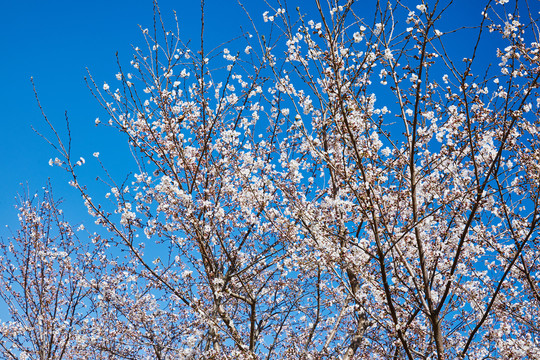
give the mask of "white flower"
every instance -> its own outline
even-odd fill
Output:
[[[106,83],[104,83],[103,88],[103,90],[107,91],[108,89],[109,91],[109,85]]]
[[[99,152],[94,152],[93,155],[94,157],[98,158],[99,156]]]
[[[353,35],[354,41],[357,43],[361,42],[363,39],[363,37],[362,33],[358,32],[355,32]]]
[[[421,5],[417,5],[416,8],[421,12],[426,12],[427,9],[425,5],[423,4],[419,4]]]
[[[383,56],[386,60],[390,61],[394,59],[393,58],[392,51],[388,48],[386,48]]]
[[[375,25],[375,29],[373,31],[374,35],[378,36],[382,31],[384,26],[382,25],[384,24],[378,23],[376,24]]]
[[[133,212],[129,211],[128,212],[127,205],[123,213],[122,213],[120,222],[122,225],[126,225],[131,221],[135,220],[136,218],[136,214]]]

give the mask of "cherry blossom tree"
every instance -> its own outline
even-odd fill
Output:
[[[90,213],[108,235],[93,239],[96,246],[116,245],[108,249],[102,275],[84,282],[93,310],[77,338],[89,349],[114,358],[203,359],[397,359],[534,359],[540,357],[540,330],[535,320],[540,314],[540,251],[538,242],[540,159],[538,9],[525,1],[486,1],[473,26],[454,25],[448,14],[465,3],[374,1],[368,11],[364,2],[315,2],[316,14],[288,8],[279,1],[260,17],[247,15],[254,27],[239,40],[207,50],[202,20],[200,48],[194,52],[181,39],[179,30],[168,32],[156,4],[154,31],[143,30],[145,49],[136,47],[128,70],[119,59],[118,86],[88,78],[90,88],[111,119],[96,124],[108,126],[125,135],[134,155],[134,174],[121,183],[104,170],[103,182],[110,188],[103,202],[78,175],[85,159],[73,157],[69,142],[63,141],[48,118],[44,118],[57,138],[51,142],[59,154],[50,163],[66,170]],[[455,46],[458,38],[471,46]],[[121,259],[111,248],[124,250]]]
[[[50,187],[46,186],[42,197],[26,195],[20,198],[18,206],[20,227],[9,240],[0,244],[0,285],[2,289],[0,296],[11,315],[11,321],[0,324],[0,353],[3,359],[63,359],[84,358],[89,354],[78,340],[83,336],[87,320],[92,316],[93,310],[91,301],[92,288],[86,284],[86,280],[98,278],[101,274],[98,267],[106,258],[102,256],[100,246],[90,248],[89,244],[81,243],[76,235],[76,231],[65,220],[58,201],[54,199]]]
[[[308,85],[318,104],[294,88],[296,81],[281,77],[281,88],[303,112],[285,142],[295,145],[295,151],[286,158],[290,171],[288,196],[294,217],[303,224],[298,246],[309,244],[311,251],[303,253],[307,262],[326,268],[334,288],[341,291],[341,302],[351,320],[343,334],[350,334],[344,358],[369,356],[419,358],[534,358],[538,356],[538,331],[533,320],[538,312],[538,251],[537,232],[538,210],[537,131],[538,107],[536,90],[538,77],[536,41],[536,30],[529,34],[534,19],[519,15],[519,3],[512,12],[497,16],[500,4],[487,3],[472,51],[459,66],[445,48],[445,34],[437,29],[437,22],[447,11],[436,2],[420,4],[414,9],[386,4],[370,30],[361,26],[349,41],[345,35],[347,7],[327,17],[319,5],[322,22],[302,28],[289,41],[289,60],[297,64],[296,76]],[[485,32],[500,33],[501,42],[496,52],[501,61],[493,72],[474,65]],[[401,11],[410,27],[401,30],[396,19]],[[360,52],[355,46],[367,39]],[[301,172],[310,177],[307,187]]]

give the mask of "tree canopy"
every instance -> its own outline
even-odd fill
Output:
[[[19,205],[20,229],[1,244],[1,294],[13,317],[0,325],[0,353],[7,358],[49,359],[94,358],[135,359],[533,359],[540,358],[540,293],[539,202],[540,186],[539,9],[528,1],[489,0],[473,26],[463,26],[449,17],[466,2],[404,1],[315,1],[314,13],[287,7],[285,2],[269,3],[265,14],[245,14],[251,25],[240,38],[212,49],[205,47],[204,16],[199,47],[193,50],[177,30],[169,31],[156,3],[153,30],[142,29],[146,48],[135,47],[132,61],[120,64],[115,79],[104,83],[88,76],[89,89],[110,117],[94,122],[123,134],[132,151],[135,165],[126,179],[114,178],[96,152],[91,160],[72,153],[70,136],[61,136],[56,121],[43,117],[50,130],[42,135],[57,151],[49,163],[64,170],[96,223],[75,230],[66,222],[50,187],[37,197],[23,196]],[[94,193],[89,180],[78,174],[88,161],[99,162],[103,172],[93,175],[109,188],[106,194]]]

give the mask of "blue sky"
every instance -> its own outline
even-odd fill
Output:
[[[48,136],[53,136],[47,129],[35,99],[30,78],[33,77],[44,109],[51,122],[65,134],[64,111],[68,112],[71,126],[74,157],[82,156],[89,160],[82,170],[83,182],[91,184],[98,169],[91,153],[99,151],[106,166],[122,179],[130,170],[131,156],[125,140],[112,129],[94,126],[95,117],[108,118],[87,89],[84,81],[87,67],[98,84],[105,82],[113,83],[117,69],[115,53],[118,52],[123,65],[129,63],[133,46],[142,45],[143,39],[139,26],[151,28],[153,21],[153,0],[96,0],[90,1],[70,0],[0,0],[0,228],[0,236],[5,238],[10,235],[3,225],[8,224],[15,230],[17,222],[17,214],[14,208],[15,196],[27,186],[30,193],[39,190],[50,178],[56,197],[63,197],[65,201],[63,207],[69,220],[75,223],[87,221],[86,210],[77,192],[67,184],[69,177],[58,168],[48,166],[48,160],[56,155],[53,149],[32,130],[32,126]],[[206,40],[210,48],[241,34],[240,25],[249,26],[246,16],[235,0],[206,0]],[[193,39],[193,48],[197,48],[200,31],[200,0],[160,0],[161,12],[170,28],[174,28],[173,10],[177,11],[183,40]],[[484,1],[472,0],[450,8],[446,22],[441,27],[455,28],[457,23],[477,23]],[[268,9],[263,0],[243,0],[254,19],[261,23],[263,12]],[[469,43],[456,35],[452,43],[457,60],[466,55]],[[300,3],[304,12],[308,4],[313,7],[314,0],[290,0],[288,10],[292,11]],[[538,0],[529,0],[534,9],[540,9]],[[485,52],[485,59],[492,58],[494,54]],[[419,1],[407,1],[413,6]],[[368,17],[373,14],[370,8]]]
[[[152,27],[153,5],[151,0],[126,1],[122,0],[67,1],[63,0],[21,0],[0,2],[0,154],[0,235],[5,235],[2,224],[13,225],[16,220],[14,206],[16,193],[24,191],[20,184],[27,184],[31,193],[41,188],[50,177],[57,197],[61,196],[66,199],[65,203],[76,222],[82,220],[79,216],[86,212],[76,192],[67,185],[68,177],[58,168],[48,166],[48,160],[56,155],[53,149],[31,129],[31,125],[49,136],[35,99],[30,79],[33,75],[41,102],[50,120],[59,128],[64,129],[64,111],[68,112],[71,125],[74,155],[92,159],[92,152],[98,151],[109,169],[117,169],[121,175],[130,171],[125,165],[131,156],[124,140],[111,129],[94,126],[94,118],[106,116],[88,90],[83,80],[87,67],[98,83],[113,82],[117,69],[115,53],[119,53],[120,59],[125,66],[130,61],[132,50],[131,45],[141,45],[143,40],[139,26]],[[240,26],[249,27],[247,17],[235,0],[206,0],[206,42],[214,46],[241,34]],[[200,32],[200,0],[160,0],[161,11],[170,28],[174,28],[173,10],[177,10],[183,40],[193,39],[192,45],[196,48]],[[483,1],[469,1],[450,9],[447,19],[458,22],[478,22]],[[269,9],[263,0],[244,0],[246,6],[255,20],[262,23],[262,12]],[[288,1],[290,13],[300,4],[304,12],[313,12],[314,1]],[[92,180],[92,172],[96,167],[88,166],[83,170],[88,180]],[[461,38],[455,38],[455,45],[458,50],[466,46]],[[420,1],[410,1],[411,8]],[[538,7],[538,2],[532,1],[533,7]],[[367,18],[373,14],[370,6]],[[457,26],[449,22],[448,27]]]
[[[48,160],[56,155],[53,149],[32,130],[31,125],[49,135],[33,94],[30,78],[34,78],[41,102],[50,120],[61,129],[65,129],[64,112],[68,112],[72,133],[74,154],[89,159],[94,151],[100,151],[102,157],[109,167],[121,169],[129,153],[124,141],[110,129],[94,126],[94,119],[105,114],[85,86],[86,66],[98,83],[113,82],[117,68],[115,54],[117,50],[124,65],[130,61],[133,46],[141,45],[143,40],[139,26],[152,28],[153,6],[151,0],[125,1],[109,1],[23,0],[0,2],[0,120],[0,221],[1,228],[5,224],[13,225],[16,220],[16,213],[13,207],[17,193],[23,191],[22,183],[32,193],[41,188],[50,177],[57,197],[62,196],[72,212],[85,211],[75,191],[67,185],[68,177],[58,168],[48,166]],[[236,1],[206,0],[206,31],[208,44],[216,45],[240,34],[240,24],[245,24],[246,16]],[[174,25],[173,10],[177,10],[183,39],[193,39],[193,46],[198,43],[200,32],[200,2],[196,0],[162,1],[160,7],[164,18],[172,30]],[[267,8],[263,1],[251,1],[247,4],[250,11],[259,15]]]

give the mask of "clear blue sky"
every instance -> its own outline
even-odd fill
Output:
[[[68,112],[71,123],[75,155],[90,158],[93,151],[99,151],[108,166],[128,170],[121,167],[122,159],[129,155],[126,144],[112,130],[94,126],[94,118],[105,115],[84,84],[87,67],[99,83],[113,82],[117,68],[115,55],[117,51],[125,66],[131,58],[132,46],[142,45],[143,40],[139,26],[151,28],[153,23],[152,0],[116,1],[18,0],[20,1],[0,1],[0,155],[0,227],[16,222],[16,213],[13,207],[16,194],[22,190],[20,183],[27,184],[30,192],[36,191],[51,177],[56,195],[66,198],[66,205],[78,212],[84,210],[73,188],[66,185],[68,178],[60,169],[49,167],[48,160],[56,154],[49,145],[32,131],[31,127],[47,131],[34,97],[30,77],[34,77],[42,104],[51,122],[64,129],[64,111]],[[206,42],[216,45],[240,34],[240,24],[246,24],[247,17],[235,0],[206,0]],[[200,32],[200,0],[161,1],[159,3],[163,16],[172,30],[174,25],[173,10],[177,10],[183,39],[193,39],[196,46]],[[266,6],[263,1],[246,1],[249,11],[260,17]],[[0,234],[6,235],[1,228]]]
[[[48,160],[56,155],[52,148],[32,131],[31,125],[42,131],[46,129],[34,97],[30,80],[33,75],[44,108],[51,121],[58,127],[63,128],[64,111],[68,111],[72,128],[74,155],[91,159],[93,151],[99,151],[108,167],[118,169],[121,175],[130,171],[123,165],[130,156],[125,142],[110,129],[94,126],[95,117],[106,117],[86,87],[83,80],[87,66],[98,83],[113,82],[117,69],[115,55],[117,50],[124,65],[130,61],[132,46],[142,45],[142,37],[138,25],[152,27],[152,0],[118,1],[17,0],[0,2],[0,228],[0,235],[5,235],[3,224],[15,225],[16,213],[13,207],[15,195],[22,190],[20,183],[27,184],[30,192],[34,192],[46,183],[50,176],[57,197],[62,196],[74,218],[85,212],[77,193],[65,183],[70,179],[59,169],[48,166]],[[216,45],[240,34],[240,25],[249,27],[246,15],[235,0],[206,0],[206,26],[207,42]],[[182,35],[185,40],[193,39],[196,46],[200,30],[200,0],[160,0],[161,11],[169,26],[173,28],[173,8],[178,14]],[[461,1],[449,11],[451,21],[477,23],[484,1]],[[262,20],[261,13],[268,9],[263,0],[243,0],[256,22]],[[314,1],[291,0],[288,4],[290,13],[300,4],[304,12],[313,12]],[[88,181],[92,180],[92,165],[85,169]],[[464,46],[463,39],[457,38],[456,47]],[[537,0],[532,0],[532,8],[539,8]],[[421,1],[411,1],[412,7]],[[373,14],[370,6],[367,18]],[[448,23],[448,27],[456,27],[455,23]]]
[[[4,226],[8,224],[14,231],[17,227],[17,213],[13,207],[17,193],[24,190],[20,184],[27,184],[31,194],[44,186],[50,177],[56,197],[66,198],[63,207],[69,219],[75,223],[89,220],[78,193],[67,184],[69,177],[58,168],[48,166],[48,160],[57,155],[51,147],[32,130],[32,126],[50,136],[35,100],[30,78],[33,77],[43,106],[50,120],[59,128],[64,129],[64,111],[68,112],[72,132],[74,157],[83,156],[89,161],[82,169],[82,183],[92,183],[98,168],[92,157],[93,152],[99,151],[104,162],[120,179],[133,169],[128,167],[131,157],[125,141],[111,129],[94,126],[95,117],[108,118],[87,89],[83,79],[87,66],[98,84],[114,81],[117,68],[115,55],[117,51],[124,66],[129,62],[132,52],[131,45],[140,46],[143,42],[139,26],[151,28],[153,23],[153,0],[0,0],[0,234],[5,240],[9,235]],[[235,0],[206,0],[206,42],[212,47],[239,35],[241,25],[249,28],[247,17]],[[172,11],[176,9],[180,22],[181,33],[185,41],[192,39],[195,49],[200,33],[200,0],[159,0],[161,12],[170,28],[174,28]],[[445,25],[451,28],[478,23],[484,0],[460,0],[448,12]],[[256,21],[261,22],[263,12],[268,9],[264,0],[242,0]],[[457,60],[467,55],[471,45],[468,40],[456,35],[448,51],[455,51]],[[288,0],[288,11],[292,13],[299,4],[305,12],[313,13],[314,0]],[[528,0],[533,10],[539,12],[540,0]],[[404,1],[414,7],[420,0]],[[486,52],[484,62],[495,54]],[[370,5],[366,17],[371,17],[373,11]],[[0,305],[0,320],[6,312]],[[358,0],[358,5],[369,2],[374,0]]]

